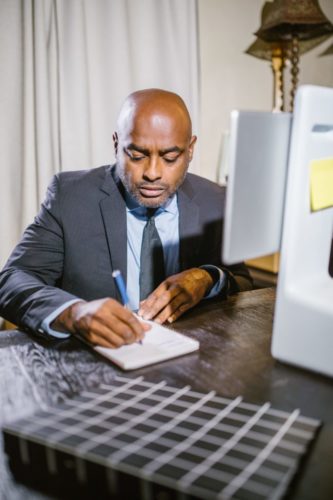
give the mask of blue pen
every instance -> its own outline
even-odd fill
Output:
[[[126,290],[124,281],[120,270],[116,270],[112,272],[112,274],[121,297],[122,304],[126,307],[128,308],[129,306],[129,302]]]
[[[129,301],[126,290],[125,284],[120,270],[116,270],[112,272],[112,275],[115,281],[117,287],[120,294],[122,303],[124,307],[129,308]],[[142,342],[140,339],[139,343],[142,344]]]

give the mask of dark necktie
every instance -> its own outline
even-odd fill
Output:
[[[156,209],[147,209],[148,220],[144,228],[141,248],[140,263],[140,274],[139,278],[140,294],[140,301],[145,299],[165,278],[163,247],[157,230],[155,224],[155,216]]]

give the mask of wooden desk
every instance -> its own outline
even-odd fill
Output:
[[[322,376],[276,362],[270,355],[270,344],[275,293],[273,289],[264,289],[240,294],[223,303],[212,302],[200,305],[177,322],[176,328],[201,341],[201,352],[128,373],[131,377],[142,375],[149,381],[165,381],[178,387],[189,383],[194,389],[206,391],[214,389],[222,395],[230,397],[241,395],[248,401],[258,403],[269,401],[276,407],[289,411],[299,407],[304,415],[321,419],[324,424],[307,458],[294,482],[287,498],[302,500],[331,500],[333,496],[333,380]],[[119,370],[74,339],[55,344],[48,344],[34,341],[22,332],[13,330],[0,333],[0,422],[17,418],[37,410],[43,402],[52,404],[78,393],[85,388],[98,385],[103,382],[110,383]],[[7,468],[4,455],[0,453],[0,498],[33,500],[47,498],[14,482]]]

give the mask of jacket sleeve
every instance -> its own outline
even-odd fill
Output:
[[[225,272],[228,278],[227,287],[225,291],[226,295],[236,293],[240,291],[247,291],[253,289],[253,280],[245,264],[243,263],[239,263],[234,265],[224,266],[222,265],[221,269]]]
[[[0,275],[0,315],[19,326],[34,330],[38,330],[44,318],[61,305],[77,297],[57,287],[57,285],[61,280],[63,270],[64,248],[62,225],[60,209],[59,177],[55,176],[50,183],[45,200],[42,204],[39,214],[35,217],[34,221],[25,231],[21,240],[14,250]]]

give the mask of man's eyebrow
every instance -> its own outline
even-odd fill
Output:
[[[174,147],[167,148],[159,151],[160,155],[164,155],[166,154],[175,152],[176,153],[181,153],[185,150],[184,149],[177,146],[172,146]]]
[[[127,150],[136,151],[141,153],[147,156],[150,154],[149,150],[145,148],[143,148],[133,143],[130,143],[125,149]]]
[[[151,155],[149,149],[143,148],[133,143],[131,143],[124,149],[132,151],[136,151],[143,154],[143,155],[147,156]],[[180,154],[184,152],[184,148],[181,148],[177,146],[173,146],[173,147],[163,149],[159,151],[159,156],[163,156],[169,153],[178,153]]]

